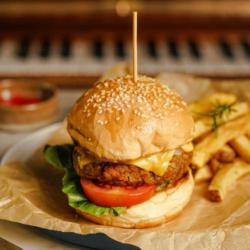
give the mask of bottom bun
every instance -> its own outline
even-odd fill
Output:
[[[144,228],[156,226],[168,221],[172,219],[180,213],[190,200],[194,186],[194,181],[190,170],[187,175],[180,180],[176,186],[167,189],[163,191],[158,192],[149,200],[137,205],[133,206],[129,208],[123,213],[118,216],[109,215],[101,216],[97,216],[83,212],[76,208],[77,213],[85,218],[98,224],[126,228]]]

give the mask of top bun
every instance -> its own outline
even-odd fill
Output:
[[[101,81],[96,84],[79,98],[71,110],[68,117],[68,130],[74,141],[87,150],[97,158],[114,162],[134,159],[154,153],[178,148],[180,146],[191,141],[193,135],[194,125],[192,117],[187,108],[187,105],[179,95],[155,79],[144,76],[140,76],[135,84],[131,75],[110,80]]]

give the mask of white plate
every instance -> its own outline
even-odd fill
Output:
[[[46,144],[46,143],[50,138],[55,131],[61,126],[61,123],[57,123],[55,124],[54,124],[39,130],[31,134],[20,141],[13,146],[7,151],[3,157],[0,165],[5,165],[9,163],[14,161],[25,162],[30,158],[31,158],[33,154],[37,149]]]

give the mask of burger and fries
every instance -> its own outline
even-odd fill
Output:
[[[157,79],[145,76],[137,76],[137,52],[136,35],[133,36],[133,75],[129,74],[130,70],[126,64],[121,64],[112,71],[107,73],[78,99],[69,112],[67,119],[67,130],[72,139],[72,145],[47,145],[44,150],[45,159],[52,165],[64,171],[62,190],[67,196],[69,205],[82,217],[99,224],[128,228],[145,228],[159,225],[178,215],[186,206],[191,198],[194,187],[194,182],[210,181],[208,188],[209,197],[213,201],[222,201],[240,176],[250,173],[250,115],[248,103],[239,101],[235,95],[226,93],[216,93],[187,105],[179,94]],[[133,13],[133,34],[136,34],[137,13]]]
[[[49,146],[45,147],[45,158],[53,165],[65,171],[65,175],[63,179],[63,191],[68,197],[69,205],[75,209],[78,214],[96,223],[128,228],[141,228],[159,225],[180,213],[190,199],[193,188],[192,174],[196,184],[203,182],[209,182],[208,189],[208,196],[211,201],[222,201],[234,186],[239,178],[250,172],[250,108],[248,103],[240,101],[234,94],[218,92],[186,105],[178,94],[165,87],[156,79],[145,77],[139,77],[137,84],[133,84],[128,68],[124,63],[117,66],[105,76],[79,99],[70,111],[68,118],[68,131],[72,138],[75,145]]]
[[[159,225],[180,213],[189,201],[193,188],[192,174],[195,183],[208,182],[208,196],[211,201],[222,201],[233,188],[239,178],[250,172],[250,108],[248,103],[239,100],[235,94],[218,92],[186,105],[178,94],[162,86],[159,80],[146,77],[139,77],[137,84],[132,83],[129,67],[125,64],[121,63],[108,72],[89,90],[78,100],[71,110],[68,117],[68,131],[75,145],[49,146],[45,147],[45,158],[53,165],[65,171],[65,175],[63,179],[63,191],[68,197],[69,205],[75,209],[78,214],[92,221],[101,224],[129,228],[143,228]]]

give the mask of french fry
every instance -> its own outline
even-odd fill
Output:
[[[113,67],[109,70],[103,74],[99,80],[102,81],[107,80],[105,79],[110,79],[115,78],[120,76],[124,76],[130,73],[129,65],[128,64],[124,62],[119,62],[121,63],[118,63]]]
[[[220,162],[227,163],[233,162],[236,156],[236,154],[234,150],[227,144],[223,146],[219,151],[215,153],[214,157],[220,161]]]
[[[242,135],[238,137],[233,139],[230,143],[235,150],[245,161],[250,162],[250,140],[247,136],[243,135]]]
[[[184,152],[192,152],[194,148],[194,146],[192,142],[189,142],[189,143],[182,145],[181,148]]]
[[[213,201],[222,201],[230,190],[230,188],[234,187],[237,180],[244,175],[250,173],[250,165],[247,163],[239,159],[238,159],[234,162],[226,165],[218,171],[212,180],[209,186],[208,190],[209,194],[209,198]]]
[[[248,131],[246,135],[250,140],[250,131],[249,132]]]
[[[193,117],[195,120],[200,118],[200,114],[205,113],[206,113],[211,110],[211,109],[215,103],[230,104],[232,104],[236,102],[237,101],[237,97],[235,95],[228,93],[217,92],[209,96],[204,98],[201,100],[194,102],[189,105],[189,109],[192,113]]]
[[[217,158],[212,157],[212,159],[210,160],[208,164],[213,174],[215,174],[221,167],[222,169],[223,164],[216,159]]]
[[[209,166],[207,165],[204,166],[204,167],[197,169],[197,170],[194,176],[195,183],[199,183],[205,181],[206,181],[212,178],[213,174]]]
[[[219,120],[219,125],[232,120],[249,112],[249,107],[248,103],[242,102],[241,103],[237,103],[232,106],[232,111],[228,113],[226,111]],[[195,126],[194,139],[195,139],[211,131],[212,129],[212,122],[213,122],[211,117],[203,117],[195,122]]]
[[[248,114],[244,116],[224,124],[217,129],[216,131],[212,132],[201,141],[195,145],[194,152],[193,150],[192,164],[198,168],[199,168],[205,165],[214,154],[218,151],[228,142],[237,137],[250,131],[250,114]]]
[[[226,144],[217,152],[213,155],[212,159],[210,159],[209,164],[209,166],[212,172],[215,173],[226,164],[223,163],[229,163],[233,162],[236,156],[236,154],[234,150],[227,144]]]

